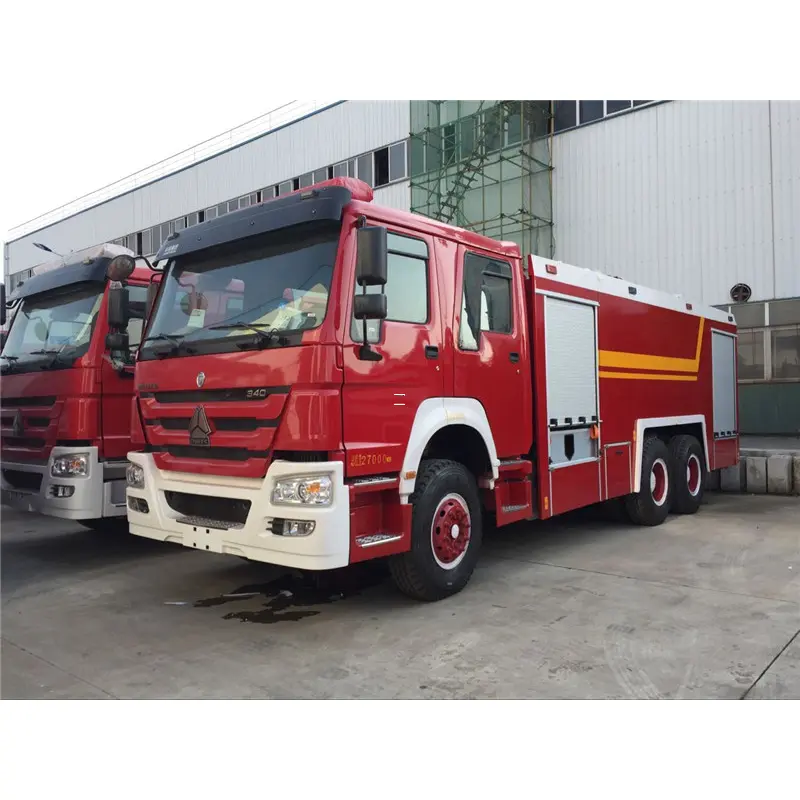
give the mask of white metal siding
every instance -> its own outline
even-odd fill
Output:
[[[410,209],[410,181],[403,181],[384,187],[378,188],[374,190],[374,203],[395,209],[407,211]]]
[[[10,243],[7,267],[13,274],[42,262],[42,252],[32,246],[32,242],[41,240],[57,252],[67,252],[114,239],[277,183],[407,138],[409,134],[409,101],[349,101],[306,118],[135,191],[107,202]],[[404,190],[388,187],[384,191],[393,202],[399,202]]]
[[[546,362],[548,420],[562,426],[569,417],[573,424],[578,424],[580,416],[589,424],[597,414],[597,350],[595,336],[595,310],[593,306],[547,297],[545,297]]]
[[[715,434],[730,435],[737,431],[736,413],[735,350],[735,339],[731,336],[712,331],[713,402],[713,411],[714,415],[713,428]]]
[[[773,176],[775,282],[775,297],[800,297],[800,102],[772,102],[771,107],[771,121]]]
[[[754,300],[800,294],[800,237],[797,224],[800,208],[800,103],[673,101],[554,136],[553,147],[554,210],[556,258],[711,304],[729,302],[729,289],[740,280],[752,286]]]

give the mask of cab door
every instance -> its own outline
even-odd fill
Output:
[[[347,452],[346,471],[349,476],[400,472],[417,408],[425,399],[444,396],[444,353],[439,292],[435,278],[435,258],[432,237],[388,225],[387,284],[383,287],[370,287],[369,291],[384,292],[387,298],[387,319],[367,322],[367,341],[379,360],[364,360],[359,357],[363,340],[362,323],[352,317],[352,295],[362,290],[355,283],[353,257],[349,278],[351,301],[349,305],[350,324],[344,338],[343,429]]]
[[[520,273],[508,259],[460,246],[458,256],[455,320],[455,351],[453,375],[453,396],[474,398],[481,404],[486,414],[500,459],[526,455],[531,445],[533,424],[532,395],[530,384],[530,358],[524,330],[527,324],[522,286],[518,285]]]
[[[103,358],[101,364],[102,397],[101,406],[101,433],[103,441],[103,459],[109,461],[125,459],[130,448],[131,428],[131,399],[134,389],[134,370],[130,368],[120,372],[115,369],[107,358]],[[135,354],[141,339],[145,319],[147,300],[147,286],[140,284],[128,284],[130,317],[127,328],[131,353]]]

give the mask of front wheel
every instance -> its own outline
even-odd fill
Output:
[[[391,576],[398,589],[415,600],[436,601],[455,594],[463,589],[470,579],[476,565],[482,540],[482,522],[480,501],[474,477],[461,463],[435,458],[421,464],[414,493],[410,499],[413,506],[411,551],[392,557],[389,561]]]
[[[625,497],[625,507],[629,517],[633,523],[645,526],[654,526],[662,524],[669,514],[673,495],[670,465],[670,453],[665,443],[656,437],[648,437],[643,444],[640,492]]]

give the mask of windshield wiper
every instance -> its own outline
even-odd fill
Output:
[[[19,357],[11,355],[2,355],[1,357],[9,361],[18,361]]]
[[[249,330],[258,335],[260,339],[268,344],[275,342],[279,345],[283,345],[288,344],[288,339],[280,333],[278,329],[267,324],[236,322],[235,323],[221,324],[210,326],[208,330]]]
[[[144,338],[141,343],[143,346],[146,342],[153,341],[167,341],[172,344],[172,348],[167,351],[160,350],[158,351],[153,351],[158,355],[172,355],[178,352],[186,334],[183,335],[160,333],[155,335]]]
[[[62,355],[67,354],[71,351],[75,350],[77,346],[71,345],[66,345],[57,350],[53,349],[42,349],[33,351],[29,351],[31,355],[48,355],[52,356],[51,360],[41,368],[45,369],[49,369],[54,367]]]

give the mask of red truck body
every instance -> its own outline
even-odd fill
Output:
[[[164,289],[175,277],[191,297],[180,302],[200,334],[164,353],[141,348],[136,367],[134,425],[145,446],[128,456],[140,472],[128,486],[129,521],[134,534],[301,569],[327,569],[387,556],[398,586],[412,596],[431,600],[459,590],[470,577],[486,520],[500,525],[549,516],[620,497],[634,522],[658,525],[670,511],[697,511],[707,471],[737,463],[735,325],[728,314],[598,273],[540,257],[522,257],[518,247],[409,213],[373,205],[369,187],[350,179],[337,179],[191,229],[196,242],[185,255],[174,241],[160,253],[170,258],[147,335],[170,334]],[[247,228],[284,215],[299,238],[318,210],[336,227],[335,259],[325,288],[326,306],[302,318],[312,327],[284,330],[283,342],[255,329],[224,331],[225,340],[210,338],[214,326],[242,315],[195,295],[194,283],[179,275],[196,269],[202,284],[220,263],[240,280],[245,306],[260,302],[259,275],[242,249],[285,233],[279,222],[251,240]],[[385,228],[388,254],[387,318],[368,322],[371,355],[363,351],[362,322],[353,318],[359,271],[358,236],[360,228]]]
[[[3,352],[2,403],[0,426],[2,501],[12,507],[97,524],[109,517],[125,518],[125,470],[131,443],[130,412],[134,385],[132,369],[126,373],[114,368],[107,356],[108,292],[105,269],[113,256],[130,251],[111,245],[100,245],[45,264],[9,298],[13,314]],[[130,277],[130,289],[144,295],[152,273],[141,267]]]

